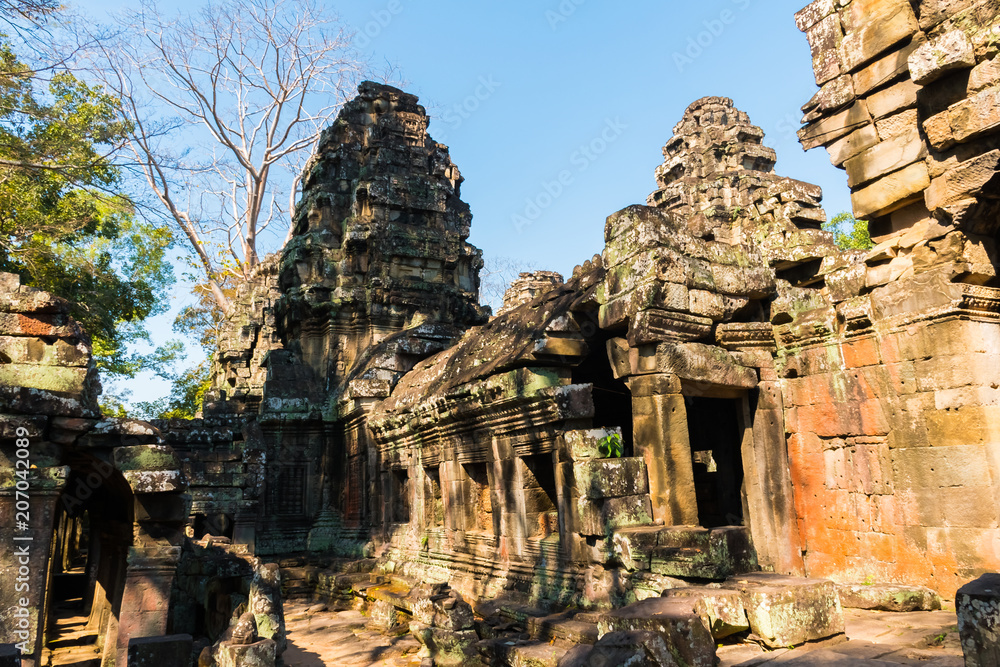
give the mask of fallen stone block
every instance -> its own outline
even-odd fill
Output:
[[[276,659],[276,643],[270,639],[263,639],[257,642],[249,644],[235,644],[231,642],[222,642],[219,646],[216,658],[218,667],[274,667]],[[188,662],[176,664],[186,666]],[[166,667],[162,664],[157,667]]]
[[[623,631],[606,634],[594,647],[578,646],[567,652],[558,663],[558,667],[608,667],[615,666],[638,667],[677,667],[695,664],[701,665],[706,663],[690,663],[675,653],[667,640],[657,633],[648,631]]]
[[[186,667],[190,666],[193,640],[190,635],[182,634],[178,635],[130,638],[127,650],[127,667]],[[0,665],[6,665],[0,656]]]
[[[480,639],[475,630],[452,631],[434,628],[418,622],[410,622],[409,629],[412,634],[423,647],[421,654],[433,660],[434,665],[442,667],[485,667],[486,663],[481,658],[478,646]],[[510,648],[510,645],[501,640],[491,640],[495,653],[499,654]]]
[[[720,639],[736,633],[745,631],[750,628],[740,592],[732,589],[712,588],[698,586],[665,590],[662,595],[668,598],[699,598],[705,603],[705,619],[714,638]]]
[[[966,667],[983,667],[1000,665],[1000,573],[988,573],[961,587],[956,594],[956,606],[959,633]]]
[[[513,667],[556,667],[561,664],[561,659],[568,651],[568,647],[551,644],[547,642],[528,642],[515,644],[499,643],[496,650],[498,661],[493,664],[509,665]],[[436,660],[435,664],[440,664]]]
[[[828,580],[796,578],[770,573],[754,573],[735,578],[722,585],[740,591],[752,632],[759,636],[766,645],[772,648],[786,647],[825,638],[844,632],[844,615],[834,582]]]
[[[837,590],[843,607],[848,608],[901,612],[941,610],[941,597],[930,588],[905,586],[893,584],[854,584],[837,584]]]
[[[538,641],[565,640],[577,644],[595,644],[598,639],[598,629],[596,623],[587,620],[592,614],[583,614],[581,619],[571,612],[543,617],[529,617],[527,630],[532,639]]]
[[[660,597],[644,600],[604,614],[598,619],[598,628],[601,639],[612,633],[632,633],[636,632],[651,633],[660,637],[666,645],[667,654],[675,657],[677,663],[698,667],[712,667],[716,661],[715,642],[705,620],[705,603],[700,599]],[[668,662],[662,664],[675,664]]]

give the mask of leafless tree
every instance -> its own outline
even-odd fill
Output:
[[[480,301],[485,305],[489,305],[495,314],[503,304],[505,293],[513,281],[519,277],[520,273],[533,271],[539,268],[536,264],[507,256],[499,256],[493,255],[484,257],[484,266],[480,274]]]
[[[60,9],[60,3],[56,0],[0,0],[0,22],[5,23],[15,31],[20,33],[26,25],[33,27],[38,27],[50,16]]]
[[[166,17],[151,0],[144,0],[140,9],[122,16],[114,39],[102,39],[98,72],[108,90],[121,100],[124,113],[133,126],[129,148],[155,202],[186,239],[193,253],[193,262],[222,312],[229,312],[230,304],[222,285],[226,275],[244,280],[258,263],[262,232],[270,230],[278,241],[284,238],[295,196],[296,179],[319,135],[364,74],[365,67],[351,45],[352,33],[314,0],[211,0],[197,16]]]

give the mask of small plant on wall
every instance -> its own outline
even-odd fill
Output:
[[[599,451],[602,457],[607,458],[618,458],[622,456],[623,452],[623,448],[621,436],[615,432],[606,436],[599,441]]]

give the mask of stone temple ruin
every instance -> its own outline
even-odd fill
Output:
[[[967,612],[963,599],[995,601],[1000,589],[966,583],[1000,567],[1000,292],[995,241],[1000,230],[1000,8],[991,0],[817,0],[795,16],[812,49],[818,92],[804,107],[803,147],[823,147],[847,174],[855,213],[868,221],[877,245],[870,251],[840,251],[826,231],[819,187],[777,175],[761,130],[727,98],[707,97],[689,106],[665,146],[652,195],[606,218],[604,249],[564,279],[555,273],[521,274],[495,317],[477,303],[482,253],[467,242],[472,218],[447,148],[428,135],[429,119],[414,95],[367,82],[325,133],[305,173],[291,241],[240,291],[216,355],[214,383],[200,420],[143,422],[101,417],[88,337],[67,315],[68,303],[0,276],[0,641],[21,645],[23,665],[43,665],[63,601],[79,598],[105,665],[276,664],[285,645],[281,595],[367,605],[372,621],[388,630],[409,623],[431,665],[514,665],[557,647],[563,666],[600,658],[646,664],[713,665],[718,639],[750,630],[767,646],[784,647],[843,633],[843,605],[905,611],[956,599],[967,664],[995,664],[986,621]]]

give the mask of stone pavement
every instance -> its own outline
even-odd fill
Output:
[[[958,638],[954,611],[896,613],[845,609],[847,636],[794,648],[766,651],[758,645],[750,643],[723,645],[718,649],[721,667],[754,667],[758,665],[776,666],[891,667],[898,665],[920,665],[924,667],[963,667],[964,663]],[[392,637],[366,628],[367,618],[356,610],[306,613],[311,603],[292,602],[285,604],[289,646],[284,656],[287,667],[376,667],[415,667],[420,665],[418,642],[408,634]]]
[[[285,602],[285,613],[288,642],[288,648],[283,655],[286,667],[377,667],[407,667],[420,665],[421,660],[415,656],[421,645],[410,635],[388,636],[366,628],[367,618],[358,611],[352,610],[336,612],[330,611],[310,613],[306,611],[313,603],[295,602]]]
[[[957,620],[954,610],[898,613],[845,609],[846,636],[802,646],[791,650],[783,649],[766,652],[756,645],[744,644],[719,647],[720,667],[754,667],[758,665],[801,667],[819,665],[837,667],[893,667],[897,665],[921,665],[925,667],[965,667],[957,632]]]

